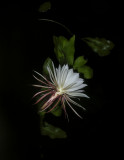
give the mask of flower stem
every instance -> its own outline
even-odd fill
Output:
[[[68,27],[67,27],[63,24],[59,22],[55,21],[51,19],[38,19],[41,21],[45,21],[55,23],[59,25],[65,29],[70,35],[74,35],[73,34]]]

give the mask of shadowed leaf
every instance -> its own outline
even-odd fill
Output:
[[[50,112],[55,116],[58,117],[62,115],[62,108],[59,106],[55,106],[57,107]]]
[[[83,41],[87,43],[89,47],[92,47],[90,48],[100,56],[104,56],[109,55],[111,50],[112,50],[114,46],[113,42],[112,42],[109,40],[103,39],[105,38],[101,38],[95,37],[97,38],[85,37],[87,38],[82,38]]]
[[[48,136],[52,139],[61,138],[66,138],[67,136],[66,132],[61,129],[50,124],[46,122],[45,123],[44,125],[41,129],[42,135]]]
[[[51,10],[51,4],[48,0],[48,2],[43,2],[45,3],[41,4],[38,10],[40,12],[47,12],[50,8]]]
[[[43,65],[43,74],[48,75],[49,75],[48,71],[47,68],[49,64],[50,68],[52,68],[52,60],[48,57],[45,61]]]

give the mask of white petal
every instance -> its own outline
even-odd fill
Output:
[[[64,75],[61,82],[61,87],[64,88],[63,85],[64,87],[65,82],[68,72],[67,68],[64,72]]]
[[[59,67],[55,69],[54,64],[53,65],[53,73],[49,67],[48,68],[49,73],[51,81],[56,85],[56,89],[57,89],[61,88],[65,94],[73,97],[85,97],[89,98],[88,97],[86,94],[82,93],[84,91],[82,90],[86,85],[87,87],[87,84],[83,84],[84,80],[81,78],[79,78],[79,73],[75,73],[74,74],[73,69],[69,69],[68,65],[63,65],[62,68],[59,64]]]
[[[55,79],[56,83],[57,81],[57,77],[54,64],[52,61],[53,71]]]
[[[70,78],[71,82],[69,83],[73,83],[78,81],[77,80],[79,79],[79,73],[73,73],[73,74]]]
[[[67,82],[69,82],[69,80],[73,73],[73,69],[69,69],[68,72],[65,82],[64,86],[62,87],[64,87]]]
[[[68,73],[68,65],[64,65],[61,72],[61,86],[59,87],[63,87],[64,84]]]
[[[69,91],[68,95],[76,97],[84,97],[89,98],[86,94],[82,93],[70,92]]]
[[[81,85],[74,87],[69,88],[67,91],[69,92],[78,90],[83,88],[88,85],[86,84],[81,84]]]
[[[69,74],[67,75],[65,83],[63,87],[65,88],[66,87],[70,84],[73,83],[78,79],[79,75],[78,73],[73,73],[73,70],[67,73]]]
[[[78,91],[74,91],[68,92],[69,91],[65,92],[68,94],[69,93],[81,93],[85,91],[83,90],[76,90]]]
[[[49,73],[50,78],[53,84],[55,84],[55,79],[53,74],[49,66],[48,65],[47,69]]]
[[[57,81],[59,86],[60,86],[61,74],[61,67],[60,64],[57,72]]]
[[[83,80],[82,79],[80,80],[79,78],[73,86],[74,87],[76,87],[82,84],[83,84]]]

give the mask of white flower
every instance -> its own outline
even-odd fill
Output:
[[[68,117],[66,110],[65,103],[65,101],[68,105],[75,113],[77,115],[81,118],[82,118],[75,110],[71,105],[70,103],[82,108],[85,110],[86,109],[79,104],[75,102],[75,101],[71,99],[74,98],[85,97],[90,98],[85,94],[82,92],[85,90],[81,90],[87,85],[83,83],[85,81],[81,78],[79,78],[79,73],[75,73],[74,74],[73,69],[69,69],[68,65],[63,65],[61,68],[60,64],[58,68],[54,68],[54,64],[52,64],[52,69],[48,66],[47,68],[49,73],[50,81],[45,78],[44,76],[39,73],[35,71],[34,72],[41,77],[44,81],[43,81],[35,76],[33,75],[35,79],[37,79],[42,85],[33,85],[36,87],[47,88],[44,90],[42,90],[34,95],[33,97],[37,96],[37,95],[41,94],[41,96],[37,101],[35,104],[36,104],[46,97],[49,97],[47,101],[45,103],[41,108],[41,111],[48,110],[46,109],[50,108],[48,112],[49,112],[57,106],[60,101],[64,110],[67,117]],[[54,103],[53,107],[51,108],[50,106]],[[50,98],[49,96],[50,94]],[[46,94],[43,94],[44,93]]]

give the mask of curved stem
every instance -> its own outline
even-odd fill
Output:
[[[59,25],[65,29],[69,34],[73,35],[73,34],[70,30],[69,28],[68,28],[63,24],[59,22],[55,21],[51,19],[38,19],[41,21],[45,21],[55,23]]]

